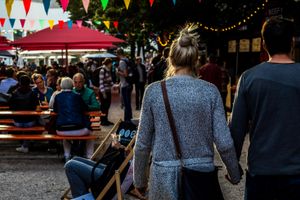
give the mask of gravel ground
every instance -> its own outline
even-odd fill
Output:
[[[28,154],[23,154],[15,152],[15,148],[19,145],[18,142],[6,142],[0,141],[0,192],[1,190],[0,200],[58,200],[61,196],[66,188],[68,188],[68,184],[63,167],[62,155],[51,154],[46,151],[46,144],[42,142],[35,142],[33,147]],[[225,171],[224,167],[220,170],[219,177],[220,183],[224,196],[225,200],[239,200],[243,199],[244,183],[244,178],[240,184],[233,186],[224,179]],[[118,119],[123,117],[123,112],[120,107],[119,98],[115,95],[113,99],[113,103],[110,111],[111,115],[109,117],[111,121],[116,122]],[[102,127],[101,134],[104,138],[106,132],[112,127]],[[222,165],[218,154],[215,159],[216,165]],[[135,118],[139,118],[139,112],[133,109]],[[242,156],[242,163],[245,163],[245,150]],[[127,199],[135,199],[131,198],[127,197]],[[246,141],[245,148],[247,145]],[[243,167],[245,169],[244,164]]]

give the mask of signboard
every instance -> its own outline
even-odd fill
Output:
[[[232,53],[236,52],[236,40],[230,40],[232,41],[228,41],[228,53]]]
[[[249,52],[250,50],[250,40],[248,39],[241,39],[240,42],[239,48],[239,52]]]
[[[252,52],[260,52],[261,50],[261,38],[253,38],[252,41]]]

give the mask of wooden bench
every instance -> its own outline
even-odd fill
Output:
[[[0,134],[0,140],[94,140],[98,139],[98,136],[94,135],[78,136],[64,136],[45,134],[28,134],[30,135],[24,134]]]

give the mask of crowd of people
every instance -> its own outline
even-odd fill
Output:
[[[299,137],[300,89],[300,65],[292,59],[294,29],[291,21],[276,16],[265,22],[261,31],[264,47],[270,59],[244,72],[239,79],[233,108],[228,125],[226,101],[229,78],[224,62],[213,54],[209,56],[206,64],[200,67],[199,60],[199,36],[194,25],[189,25],[182,29],[169,48],[165,48],[161,56],[148,60],[143,65],[141,57],[136,57],[134,63],[125,56],[123,48],[117,49],[118,63],[115,73],[119,80],[120,95],[124,109],[124,121],[132,121],[131,93],[135,84],[136,101],[136,109],[141,111],[133,162],[133,181],[136,192],[140,198],[146,198],[144,193],[148,190],[148,199],[179,199],[181,192],[180,174],[183,166],[192,170],[208,174],[217,170],[214,164],[215,146],[227,169],[226,179],[232,184],[238,184],[243,176],[239,161],[245,136],[249,133],[250,145],[248,152],[248,168],[246,174],[245,199],[252,200],[262,199],[267,200],[293,200],[300,199],[300,150],[298,146]],[[98,86],[92,84],[91,77],[83,64],[66,71],[54,66],[43,72],[37,69],[33,72],[6,68],[6,78],[1,81],[0,88],[1,93],[12,93],[9,103],[11,110],[35,110],[38,105],[49,105],[58,115],[56,126],[57,135],[85,135],[91,132],[89,119],[83,113],[89,110],[100,110],[107,115],[100,118],[104,126],[113,124],[109,119],[109,110],[111,102],[111,90],[117,88],[113,71],[113,60],[107,57],[100,66],[94,66],[94,72],[99,67]],[[79,173],[89,181],[94,162],[77,158],[66,164],[68,178],[70,182],[73,198],[88,192],[88,184],[79,185],[74,182]],[[15,126],[33,126],[37,120],[33,118],[15,117]],[[90,158],[93,151],[93,142],[86,144],[86,158]],[[63,142],[66,160],[70,160],[70,147],[68,143]],[[18,151],[28,152],[28,144],[24,140],[22,146]],[[100,177],[106,167],[101,164],[95,176]],[[167,105],[163,95],[164,89],[169,99],[169,105]],[[201,190],[205,196],[214,195],[208,190]],[[175,129],[178,132],[176,142],[173,134]],[[181,153],[178,157],[178,144],[181,148]],[[130,76],[134,76],[134,83],[130,81]],[[223,199],[222,194],[218,199]],[[151,166],[149,173],[149,162]]]

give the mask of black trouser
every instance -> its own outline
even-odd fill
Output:
[[[246,177],[245,200],[300,200],[300,175],[258,175],[252,176],[247,171]]]
[[[145,82],[138,82],[135,84],[136,100],[136,108],[139,109],[140,109],[141,106],[144,93],[145,86]]]
[[[107,91],[105,92],[106,94],[106,98],[104,98],[102,93],[100,91],[100,100],[101,106],[100,104],[101,112],[106,115],[105,116],[101,116],[101,122],[108,122],[108,114],[111,103],[111,91]]]

